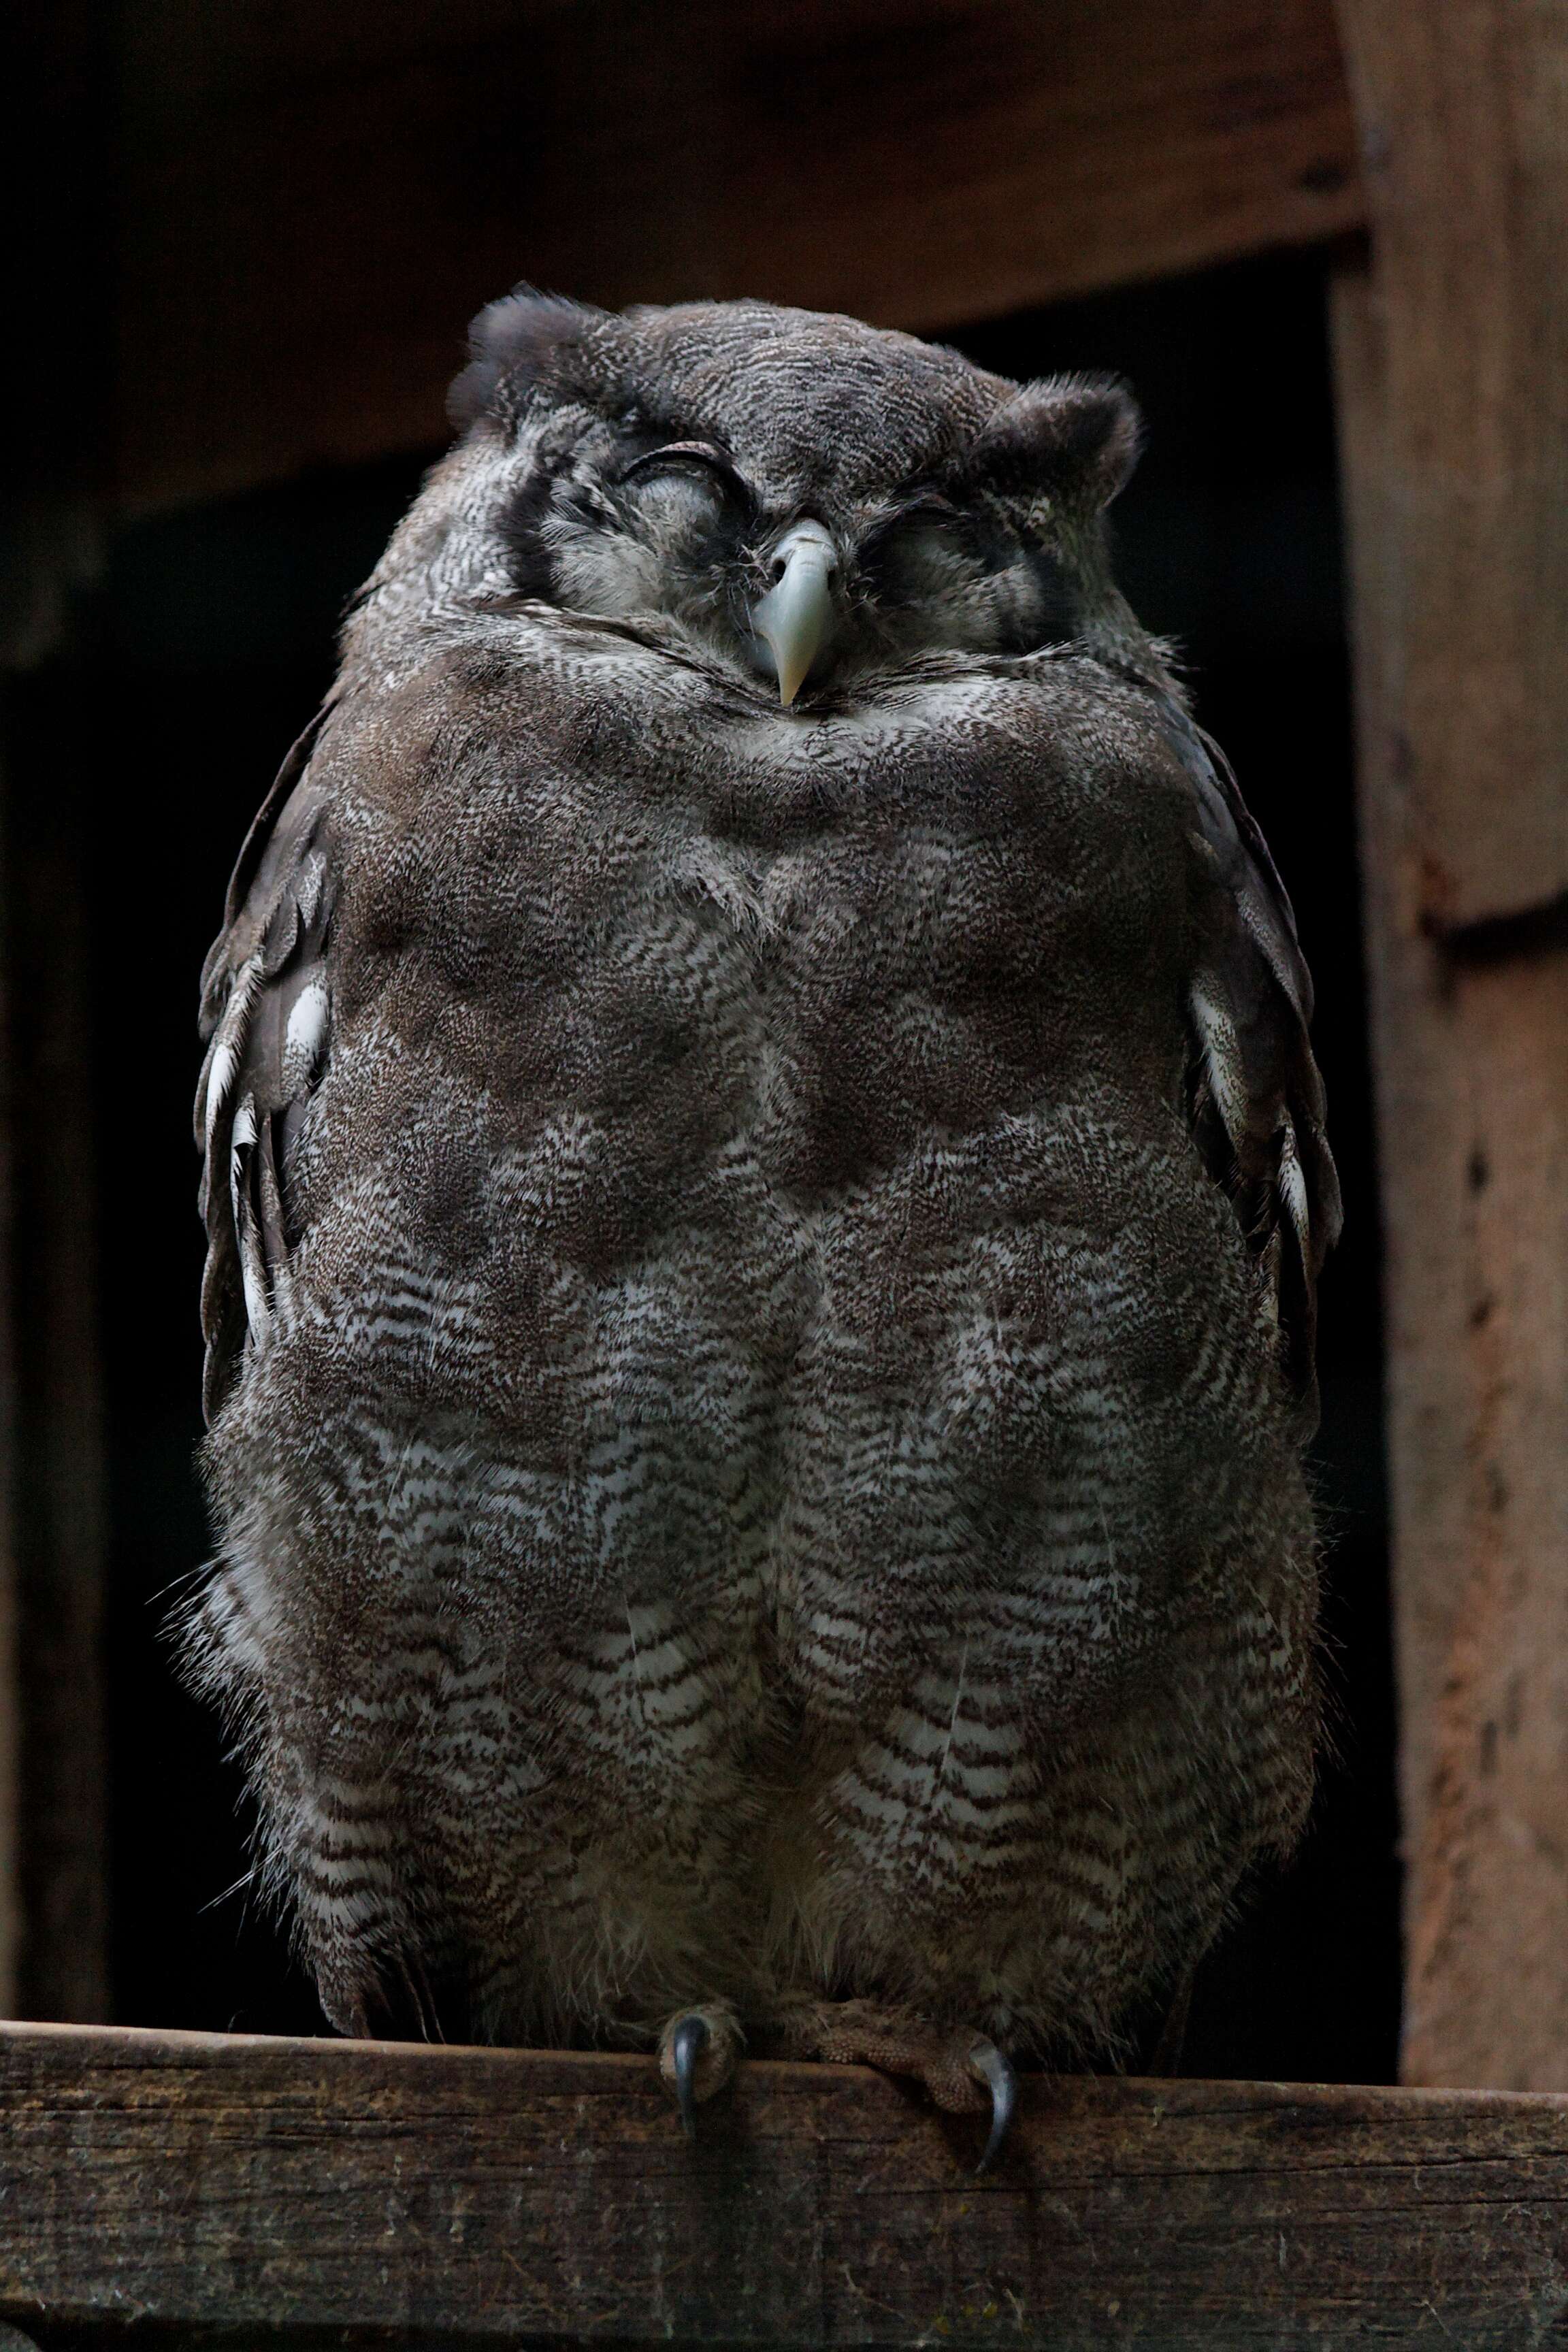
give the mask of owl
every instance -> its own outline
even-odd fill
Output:
[[[907,335],[752,301],[604,312],[524,290],[481,313],[439,462],[350,614],[338,679],[251,828],[204,982],[205,1453],[219,1553],[184,1629],[189,1672],[229,1711],[257,1800],[259,1878],[286,1908],[334,2026],[648,2049],[687,2121],[751,2051],[881,2065],[1005,2129],[1018,2063],[1124,2056],[1175,1998],[1252,1863],[1291,1843],[1309,1801],[1317,1715],[1315,1534],[1300,1455],[1314,1423],[1313,1289],[1340,1214],[1291,907],[1229,772],[1112,582],[1103,512],[1135,460],[1138,415],[1114,379],[1005,380]]]

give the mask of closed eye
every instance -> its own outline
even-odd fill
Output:
[[[955,570],[982,572],[988,568],[974,519],[935,492],[916,496],[874,524],[860,541],[859,564],[862,575],[875,593],[898,599],[927,595],[939,580],[951,579]]]
[[[1070,640],[1077,632],[1077,613],[1070,588],[1054,549],[1030,541],[1003,513],[955,504],[932,490],[908,499],[875,525],[861,542],[859,571],[864,589],[883,617],[923,641],[1017,656]]]
[[[716,445],[697,441],[678,441],[643,453],[633,458],[619,476],[624,484],[643,474],[666,469],[701,471],[721,482],[725,488],[751,503],[752,495],[727,452]]]
[[[860,548],[861,562],[870,572],[879,571],[889,561],[896,561],[900,551],[923,539],[952,539],[956,545],[965,534],[966,517],[952,503],[935,491],[914,496],[873,523],[863,536]]]

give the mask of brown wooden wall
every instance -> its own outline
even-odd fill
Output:
[[[931,331],[1088,289],[1344,231],[1364,216],[1330,0],[455,0],[321,8],[293,0],[163,0],[129,10],[117,489],[132,509],[437,440],[458,323],[519,278],[604,303],[754,294]]]

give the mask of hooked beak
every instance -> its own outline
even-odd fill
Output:
[[[837,554],[831,538],[823,526],[808,520],[793,527],[776,543],[772,562],[773,585],[751,610],[751,624],[757,638],[767,650],[778,682],[782,705],[791,706],[832,625],[834,617],[832,585],[837,571]]]

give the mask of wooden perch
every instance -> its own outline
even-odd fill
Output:
[[[686,2144],[648,2059],[20,2025],[0,2032],[0,2314],[26,2329],[153,2323],[184,2344],[226,2326],[248,2347],[310,2329],[390,2330],[405,2346],[569,2340],[821,2347],[893,2345],[1201,2347],[1452,2341],[1472,2352],[1546,2341],[1568,2313],[1568,2098],[1086,2077],[1026,2080],[1012,2144],[994,2178],[973,2179],[979,2121],[936,2115],[921,2095],[860,2069],[752,2063]]]

